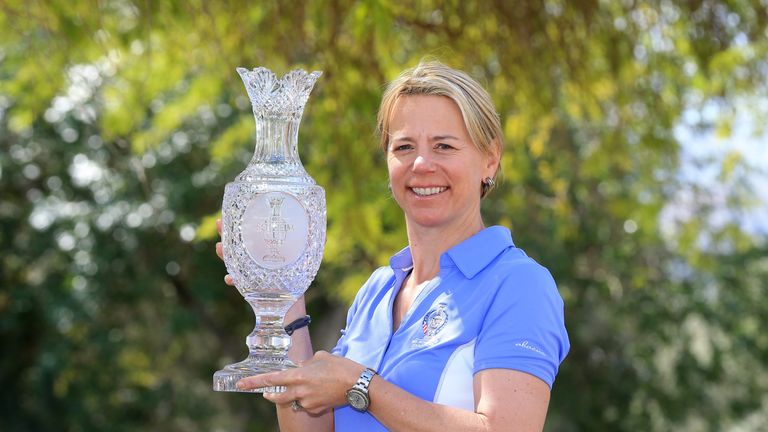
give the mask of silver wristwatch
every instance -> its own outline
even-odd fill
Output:
[[[367,367],[361,374],[354,386],[347,391],[346,396],[347,401],[353,409],[359,412],[366,412],[370,404],[370,399],[368,395],[368,388],[372,378],[377,372]]]

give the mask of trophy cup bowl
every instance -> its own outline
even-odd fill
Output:
[[[256,318],[255,328],[247,337],[248,356],[242,361],[228,365],[214,374],[212,387],[216,391],[238,392],[236,381],[249,376],[296,367],[286,356],[292,340],[283,327],[284,316],[293,303],[304,293],[317,273],[322,257],[326,233],[326,213],[325,192],[306,172],[299,158],[297,147],[299,125],[307,99],[321,72],[308,73],[302,70],[292,70],[279,79],[268,69],[259,67],[252,70],[237,68],[251,100],[256,124],[256,145],[253,157],[244,171],[225,187],[222,211],[222,239],[224,262],[236,288],[252,308]],[[285,389],[279,386],[251,390],[247,392],[279,392]]]

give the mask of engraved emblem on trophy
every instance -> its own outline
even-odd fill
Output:
[[[306,290],[317,273],[322,257],[326,233],[326,213],[325,192],[304,169],[298,154],[298,128],[308,97],[321,72],[291,71],[279,78],[265,67],[251,69],[237,68],[251,101],[256,124],[254,155],[244,171],[225,187],[222,211],[222,238],[224,261],[237,289],[253,309],[257,323],[246,339],[249,354],[244,360],[226,366],[213,375],[213,389],[217,391],[240,391],[235,386],[236,382],[245,377],[297,366],[286,357],[292,341],[283,328],[284,315],[290,307]],[[285,390],[277,387],[254,390],[275,392]]]
[[[283,244],[289,231],[293,230],[293,226],[283,219],[280,212],[283,202],[285,198],[281,196],[276,196],[269,199],[271,210],[270,216],[259,226],[259,231],[264,232],[264,240],[270,249],[270,253],[262,258],[264,261],[269,262],[281,263],[285,262],[285,257],[280,254],[280,248]]]

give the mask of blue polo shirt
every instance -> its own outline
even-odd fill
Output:
[[[384,379],[425,400],[474,411],[473,375],[482,370],[492,368],[512,369],[532,374],[552,386],[560,364],[568,353],[570,345],[564,324],[563,303],[550,272],[514,246],[510,232],[506,227],[494,226],[485,229],[444,253],[440,259],[440,272],[417,295],[397,330],[393,333],[392,308],[396,295],[413,264],[410,248],[406,247],[390,259],[390,266],[377,269],[359,291],[348,313],[346,327],[332,352],[377,370]],[[337,431],[385,431],[384,426],[368,413],[358,413],[348,406],[335,408],[335,427]]]

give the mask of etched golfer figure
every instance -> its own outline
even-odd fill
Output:
[[[270,253],[264,256],[262,260],[271,262],[282,263],[287,259],[279,251],[286,239],[286,235],[289,231],[293,230],[293,226],[281,217],[281,208],[285,197],[274,197],[269,200],[269,204],[271,208],[271,212],[269,218],[260,226],[264,233],[264,241],[269,247]]]

